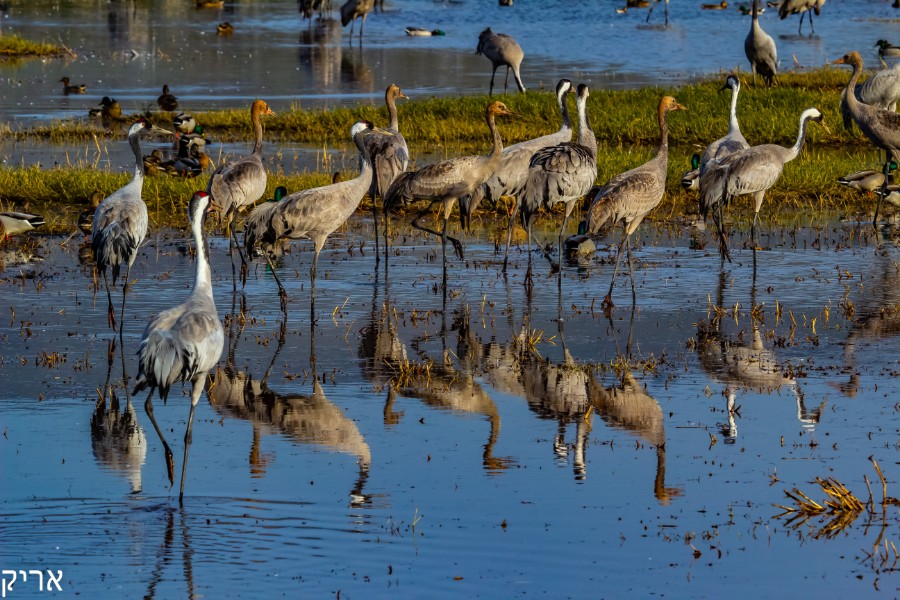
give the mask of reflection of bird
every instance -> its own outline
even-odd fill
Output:
[[[147,444],[146,436],[138,421],[133,406],[129,399],[124,410],[120,412],[119,399],[113,390],[109,392],[110,401],[108,407],[105,396],[98,402],[91,419],[91,443],[94,456],[99,464],[111,470],[123,473],[129,479],[132,493],[139,493],[142,489],[141,470],[146,458]]]
[[[145,404],[145,409],[165,449],[167,468],[170,482],[174,483],[174,463],[171,451],[155,419],[152,404],[152,391],[156,390],[165,403],[172,383],[191,381],[191,407],[184,440],[185,444],[179,501],[183,498],[186,469],[195,409],[204,388],[208,372],[215,366],[221,356],[224,345],[224,330],[217,314],[212,292],[208,247],[204,229],[206,216],[212,205],[207,192],[195,192],[189,204],[189,219],[196,247],[196,267],[194,285],[186,301],[175,307],[161,312],[147,325],[139,350],[139,370],[134,393],[151,388]]]
[[[900,114],[865,104],[858,101],[854,92],[857,83],[863,69],[863,62],[858,52],[853,51],[831,63],[852,65],[853,71],[845,90],[846,106],[852,119],[863,133],[876,147],[885,151],[885,164],[883,172],[888,174],[891,157],[896,161],[900,162]],[[881,204],[880,199],[876,207],[874,221],[876,223]]]
[[[269,226],[259,238],[255,227],[245,229],[244,246],[249,252],[259,243],[264,245],[264,253],[274,275],[275,271],[267,250],[281,240],[309,239],[314,242],[314,259],[310,268],[310,274],[313,297],[315,293],[316,268],[319,255],[328,236],[343,224],[355,211],[371,184],[372,166],[363,138],[374,128],[369,121],[359,121],[351,127],[350,133],[360,155],[360,175],[354,179],[294,193],[277,202],[269,220]],[[282,303],[282,308],[286,310],[286,292],[279,278],[275,275]],[[261,210],[269,210],[266,206]]]
[[[74,94],[84,94],[86,91],[86,84],[71,84],[70,86],[70,81],[69,77],[62,77],[59,82],[63,83],[63,92],[65,95]]]
[[[609,291],[603,302],[604,307],[613,307],[611,296],[624,245],[629,257],[629,268],[631,275],[633,303],[635,299],[635,289],[630,242],[630,238],[645,216],[659,204],[664,195],[668,153],[668,136],[667,115],[670,111],[687,109],[670,96],[663,96],[658,107],[658,119],[660,130],[660,140],[656,156],[642,165],[614,177],[604,186],[593,193],[587,217],[588,233],[596,234],[607,220],[612,223],[623,222],[623,236],[618,246],[614,272]]]
[[[298,10],[303,18],[308,19],[312,19],[312,17],[317,11],[321,14],[331,10],[331,0],[298,0]]]
[[[340,8],[342,27],[351,23],[350,38],[352,38],[356,18],[361,18],[359,37],[360,41],[363,34],[364,23],[369,12],[371,12],[374,6],[374,0],[347,0]]]
[[[226,226],[231,238],[229,246],[236,242],[235,223],[239,212],[259,199],[265,192],[267,181],[267,173],[262,160],[262,149],[263,131],[260,119],[262,115],[274,115],[265,101],[258,99],[252,103],[250,112],[251,122],[254,132],[254,146],[250,155],[234,159],[220,166],[211,176],[207,188],[207,192],[221,209]],[[244,268],[243,255],[241,255],[242,263],[242,274]]]
[[[874,73],[863,82],[855,85],[855,95],[858,102],[892,112],[896,111],[897,103],[900,98],[900,61],[891,68],[885,68]],[[844,121],[844,125],[848,132],[852,130],[853,122],[846,96],[848,89],[843,89],[840,106]]]
[[[476,53],[484,56],[492,62],[493,70],[490,84],[489,95],[492,95],[496,70],[503,65],[507,67],[504,89],[505,94],[508,89],[508,78],[510,69],[512,69],[515,81],[520,92],[526,91],[520,75],[520,65],[525,55],[518,43],[509,34],[495,33],[488,27],[479,36]]]
[[[825,2],[825,0],[782,0],[778,12],[780,19],[784,19],[793,14],[801,14],[800,24],[799,25],[798,34],[802,34],[802,25],[804,17],[811,8],[818,17],[821,11],[821,7]],[[814,30],[812,13],[809,13],[809,21],[812,34],[814,34]]]
[[[554,205],[561,202],[565,204],[565,211],[558,238],[558,247],[560,262],[562,258],[562,239],[569,218],[576,202],[590,190],[596,179],[597,142],[587,114],[587,100],[590,94],[587,84],[578,85],[576,102],[579,122],[578,137],[575,143],[565,142],[538,150],[530,160],[527,179],[522,200],[522,216],[528,230],[528,242],[531,242],[531,221],[534,214],[541,208],[550,211]]]
[[[538,150],[570,141],[572,134],[572,124],[566,101],[566,94],[574,92],[571,81],[567,79],[561,79],[556,86],[556,97],[563,121],[558,131],[547,135],[517,143],[504,148],[501,160],[493,175],[470,196],[460,200],[460,214],[463,226],[467,230],[471,228],[471,217],[483,197],[494,203],[498,202],[503,195],[514,197],[513,211],[508,224],[508,233],[504,269],[507,262],[511,233],[519,207],[519,198],[527,180],[531,158]]]
[[[170,93],[168,85],[164,84],[162,90],[162,94],[157,99],[157,103],[160,109],[166,111],[173,111],[177,109],[178,105],[176,97]]]
[[[376,133],[372,132],[363,139],[372,164],[373,170],[372,180],[368,192],[372,202],[376,251],[376,266],[380,260],[377,209],[375,198],[377,194],[383,199],[393,181],[402,173],[407,170],[409,159],[409,153],[406,141],[400,132],[396,104],[396,99],[409,99],[396,84],[390,84],[385,93],[385,101],[389,116],[389,124],[385,134]]]
[[[228,22],[222,22],[217,25],[216,30],[217,35],[224,36],[229,36],[233,34],[235,29],[233,25]]]
[[[740,91],[740,81],[735,75],[729,75],[722,90],[728,89],[732,90],[729,118],[729,126],[727,134],[707,146],[700,160],[700,185],[702,189],[702,177],[712,161],[718,162],[734,152],[748,148],[748,144],[741,132],[736,113],[738,96]]]
[[[750,63],[755,86],[757,73],[763,78],[767,86],[771,86],[776,81],[777,69],[777,51],[774,39],[763,30],[758,21],[758,0],[753,0],[751,28],[744,42],[745,55]]]
[[[133,178],[129,183],[104,199],[96,209],[93,221],[92,248],[97,268],[103,277],[108,297],[108,323],[115,331],[116,323],[106,271],[108,265],[112,270],[112,282],[115,286],[122,264],[126,265],[126,276],[122,288],[123,297],[122,308],[122,318],[124,319],[125,300],[130,278],[130,269],[136,258],[138,248],[146,236],[148,225],[147,207],[141,197],[144,177],[144,166],[139,141],[140,136],[154,133],[171,134],[171,132],[160,128],[146,119],[139,119],[129,128],[128,141],[135,158],[135,166]]]
[[[94,191],[91,195],[89,201],[89,207],[80,213],[78,218],[77,225],[80,231],[84,232],[86,239],[91,236],[94,216],[97,208],[103,199],[103,194],[98,191]]]
[[[494,101],[487,106],[485,117],[493,139],[493,145],[491,153],[485,156],[467,156],[450,159],[426,166],[417,171],[403,173],[393,183],[384,198],[383,207],[386,218],[392,208],[418,200],[429,200],[431,204],[413,220],[413,227],[441,237],[442,243],[443,262],[446,276],[446,240],[451,240],[458,255],[462,257],[462,247],[459,241],[447,235],[447,224],[454,205],[459,198],[470,195],[490,177],[500,163],[503,147],[500,134],[495,124],[495,115],[514,115],[502,102]],[[418,221],[433,204],[439,202],[443,204],[443,227],[440,233],[419,225]],[[388,228],[386,223],[385,232]]]
[[[822,114],[817,108],[810,108],[801,113],[798,138],[793,146],[788,148],[773,144],[766,144],[751,147],[728,156],[707,172],[701,183],[701,213],[704,218],[711,212],[715,222],[720,241],[720,254],[730,261],[723,218],[723,209],[737,197],[744,195],[755,195],[754,217],[751,232],[752,244],[757,247],[756,235],[758,216],[766,191],[773,186],[781,175],[785,164],[798,156],[804,145],[809,121],[822,122]]]
[[[900,57],[900,46],[897,46],[883,39],[876,42],[875,46],[879,48],[879,56],[883,58],[888,57]]]
[[[43,217],[29,213],[13,212],[2,212],[0,215],[0,238],[7,239],[11,236],[30,231],[40,226],[45,224]]]

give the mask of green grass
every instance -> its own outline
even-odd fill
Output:
[[[64,52],[62,47],[52,44],[41,42],[36,42],[24,39],[16,35],[0,35],[0,58],[25,57],[36,57],[40,56],[49,57],[54,57],[61,56]]]

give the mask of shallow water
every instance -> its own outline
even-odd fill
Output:
[[[598,307],[610,281],[614,251],[602,246],[592,259],[564,266],[560,293],[544,259],[535,254],[533,295],[525,294],[526,252],[514,248],[508,281],[501,277],[489,230],[466,240],[466,261],[449,260],[447,299],[440,293],[440,248],[402,226],[387,275],[375,269],[369,222],[355,218],[345,230],[332,236],[319,261],[315,329],[310,331],[309,245],[298,243],[278,268],[290,297],[283,344],[279,344],[280,314],[275,283],[262,261],[253,263],[244,295],[234,295],[224,239],[211,240],[215,298],[229,335],[219,374],[197,409],[183,508],[167,479],[161,446],[136,397],[130,413],[122,366],[133,382],[139,337],[150,316],[182,300],[191,285],[193,265],[181,232],[153,233],[132,272],[124,339],[109,362],[105,303],[73,245],[60,249],[58,238],[40,238],[42,262],[16,265],[9,255],[0,288],[0,304],[11,312],[0,324],[5,395],[0,403],[4,568],[63,570],[62,589],[88,597],[261,596],[289,595],[359,597],[649,596],[720,597],[722,589],[753,590],[758,597],[864,595],[896,591],[896,579],[864,559],[879,533],[859,520],[832,540],[813,539],[819,519],[793,530],[774,517],[787,489],[798,488],[821,501],[814,477],[833,476],[865,500],[864,475],[877,482],[869,457],[879,460],[894,495],[896,475],[900,251],[888,241],[878,247],[869,227],[844,224],[787,230],[765,226],[753,290],[753,253],[735,249],[735,263],[721,271],[716,249],[691,250],[707,233],[646,223],[636,254],[637,311],[631,312],[628,273],[619,275],[610,320]],[[175,388],[167,406],[156,400],[156,414],[175,453],[178,474],[188,402]],[[120,405],[111,415],[98,401],[109,383]],[[884,538],[896,541],[896,509],[892,506]],[[630,353],[630,376],[611,369]],[[764,306],[757,328],[749,314],[754,303]],[[723,306],[727,314],[715,322],[713,305]],[[17,582],[17,596],[37,584]]]
[[[526,87],[552,87],[561,76],[600,87],[631,87],[682,82],[722,70],[748,69],[742,46],[751,21],[733,6],[726,10],[701,10],[698,2],[671,2],[669,27],[663,29],[663,6],[655,10],[649,25],[644,23],[647,10],[632,10],[623,16],[615,13],[616,2],[523,1],[510,8],[499,7],[496,2],[388,0],[385,12],[371,15],[366,21],[364,42],[360,47],[336,21],[302,22],[293,1],[226,2],[224,9],[194,9],[193,3],[182,0],[61,3],[49,0],[8,1],[0,23],[4,32],[55,42],[60,39],[78,55],[78,59],[26,60],[0,66],[0,120],[22,127],[53,118],[85,117],[103,96],[117,97],[126,113],[153,107],[163,84],[169,84],[184,111],[247,105],[253,98],[264,97],[276,111],[293,105],[312,106],[382,102],[384,87],[396,81],[412,98],[436,95],[485,93],[489,82],[490,62],[474,53],[479,32],[488,26],[516,37],[526,54],[522,69]],[[762,16],[762,25],[777,41],[783,71],[797,62],[804,67],[817,67],[853,49],[859,49],[870,68],[877,65],[874,41],[885,38],[895,42],[900,14],[886,1],[844,0],[829,3],[815,21],[815,36],[797,35],[799,16],[780,21],[772,8]],[[58,81],[64,75],[87,86],[87,94],[63,96]],[[403,30],[408,26],[446,30],[446,37],[408,37]],[[233,23],[237,31],[230,37],[215,36],[215,26],[224,20]]]

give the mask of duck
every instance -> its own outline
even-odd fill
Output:
[[[509,7],[513,6],[513,0],[499,0],[499,6],[502,6]]]
[[[886,40],[881,39],[876,42],[875,46],[879,48],[879,56],[883,58],[890,57],[900,57],[900,47],[890,43]]]
[[[650,6],[649,0],[626,0],[626,4],[627,8],[646,8]]]
[[[186,113],[181,113],[173,118],[173,126],[176,131],[182,134],[187,134],[194,133],[195,128],[198,127],[196,120],[190,115]]]
[[[206,8],[222,8],[224,5],[224,0],[195,0],[195,5],[197,9]]]
[[[880,170],[862,170],[840,177],[837,181],[841,184],[851,188],[866,192],[869,198],[873,197],[873,192],[885,184],[885,176]],[[888,175],[888,185],[892,184],[892,177]]]
[[[63,83],[63,92],[65,95],[74,94],[84,94],[86,91],[86,84],[70,84],[70,80],[69,77],[62,77],[59,82]]]
[[[442,36],[446,35],[444,31],[439,29],[429,30],[423,28],[413,27],[406,27],[405,29],[407,36]]]
[[[722,10],[728,8],[728,3],[726,0],[722,0],[722,2],[715,4],[701,4],[701,8],[705,10]]]
[[[231,36],[234,32],[234,26],[228,22],[224,22],[217,25],[216,30],[217,35],[224,36]]]
[[[45,220],[40,216],[28,213],[18,212],[0,212],[0,237],[7,240],[12,236],[27,232],[45,224]]]
[[[123,115],[121,107],[116,99],[104,96],[99,104],[100,108],[91,109],[89,112],[89,117],[96,118],[98,117],[102,119],[104,126],[108,126],[110,123],[126,121],[126,117]]]
[[[78,229],[85,234],[85,239],[88,240],[92,232],[92,228],[93,220],[96,209],[105,197],[103,193],[99,191],[94,191],[91,195],[89,201],[89,207],[82,211],[79,215],[77,222]]]
[[[742,4],[738,6],[738,9],[742,15],[748,16],[752,15],[752,6]],[[762,15],[765,11],[765,7],[758,7],[757,13]]]
[[[900,185],[894,184],[875,190],[875,193],[882,197],[883,201],[887,202],[896,207],[900,208]]]
[[[682,187],[687,190],[698,190],[700,181],[700,168],[701,158],[698,153],[694,153],[691,157],[691,169],[683,174],[681,182]]]
[[[160,148],[156,148],[148,155],[143,155],[143,162],[145,171],[147,176],[155,176],[161,173],[166,172],[171,165],[173,161],[172,157],[167,156],[165,152]]]
[[[628,10],[627,6],[624,7],[616,8],[615,11],[617,14],[627,14]]]
[[[157,99],[157,104],[161,110],[170,112],[176,110],[178,106],[177,98],[169,92],[169,86],[165,84],[162,89],[162,94]]]
[[[210,166],[214,166],[212,159],[196,144],[193,139],[187,144],[188,150],[186,156],[179,156],[173,161],[171,169],[167,172],[174,175],[191,178],[196,177],[206,171]]]
[[[566,256],[572,257],[583,256],[589,256],[595,252],[596,246],[591,237],[587,235],[587,223],[583,219],[578,226],[577,234],[569,236],[564,242],[564,249]]]

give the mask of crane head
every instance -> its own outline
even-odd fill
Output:
[[[843,64],[847,64],[852,66],[856,66],[857,64],[862,65],[862,61],[861,57],[857,51],[851,51],[840,58],[830,63],[834,65]]]

